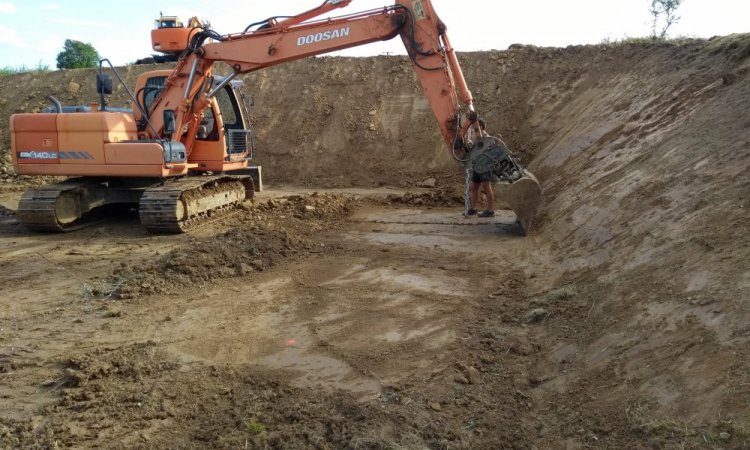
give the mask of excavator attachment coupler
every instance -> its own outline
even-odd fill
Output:
[[[514,158],[502,140],[492,137],[478,139],[469,153],[469,161],[474,172],[481,173],[492,172],[495,183],[496,198],[507,203],[516,215],[518,224],[524,236],[528,233],[541,198],[541,186],[534,175],[522,167],[518,161]]]

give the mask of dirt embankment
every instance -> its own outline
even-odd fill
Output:
[[[541,381],[552,380],[551,399],[560,399],[571,393],[584,393],[580,401],[586,411],[603,415],[619,409],[645,415],[635,426],[645,433],[656,433],[682,421],[731,428],[738,423],[747,424],[748,416],[738,405],[747,397],[748,339],[746,300],[750,291],[747,268],[750,182],[750,123],[747,118],[750,95],[750,41],[747,36],[734,36],[682,47],[623,47],[591,54],[592,47],[577,50],[585,63],[566,80],[551,80],[537,86],[526,102],[531,108],[524,123],[531,135],[540,139],[531,168],[544,180],[545,196],[541,227],[556,248],[560,277],[590,298],[587,314],[561,312],[556,321],[559,328],[548,328],[543,334],[557,342],[548,362],[537,368]],[[724,433],[741,434],[742,427]],[[576,374],[577,380],[568,379],[570,370]]]
[[[246,212],[245,230],[225,230],[202,239],[170,241],[165,253],[128,262],[128,271],[154,273],[122,297],[138,297],[136,304],[122,303],[113,315],[121,321],[101,326],[104,332],[125,337],[131,327],[140,333],[111,346],[101,336],[94,347],[75,352],[44,348],[55,362],[20,363],[10,386],[30,389],[45,380],[31,374],[38,363],[52,380],[45,391],[62,391],[56,403],[39,416],[4,421],[0,436],[7,444],[95,442],[125,436],[133,446],[203,443],[208,447],[267,446],[386,448],[541,448],[747,448],[750,437],[749,271],[750,247],[750,35],[741,35],[679,44],[625,44],[547,49],[520,46],[507,51],[461,54],[463,69],[491,133],[500,133],[541,179],[545,195],[535,233],[525,240],[486,241],[466,255],[467,235],[428,239],[425,223],[403,239],[394,229],[409,228],[408,215],[392,221],[348,222],[337,205],[330,213],[336,221],[312,217],[305,198],[268,207],[270,223],[254,228],[251,215],[264,215],[261,205]],[[435,173],[439,189],[460,183],[408,64],[402,57],[381,57],[365,59],[317,58],[246,76],[247,91],[254,94],[258,158],[271,182],[327,186],[414,185]],[[259,328],[272,335],[286,321],[285,298],[307,322],[293,333],[305,335],[330,358],[303,365],[306,374],[335,372],[333,360],[346,362],[364,385],[338,380],[347,392],[330,397],[287,384],[292,375],[248,369],[270,337],[252,331]],[[0,78],[3,114],[41,109],[49,82],[66,103],[80,103],[69,82],[92,76],[90,70]],[[205,293],[207,303],[167,284],[178,279],[187,291],[210,283],[200,275],[214,271],[230,281],[262,270],[268,275],[247,304],[231,303],[244,290],[218,285]],[[16,302],[9,303],[8,327],[40,334],[44,313],[26,321]],[[6,289],[18,288],[36,265],[8,260]],[[267,262],[286,259],[281,253],[313,255],[287,273]],[[355,394],[371,387],[363,380],[377,380],[377,400],[358,401]],[[269,259],[244,257],[247,267],[232,264],[238,253],[268,255]],[[383,279],[403,284],[377,294]],[[175,341],[141,343],[152,335],[168,336]],[[125,404],[128,412],[96,427],[97,417],[117,417]],[[267,312],[268,323],[259,323],[254,310]],[[155,295],[168,313],[148,302]],[[397,198],[414,206],[412,194]],[[130,68],[129,81],[142,68]],[[0,129],[7,144],[7,122]],[[227,331],[239,317],[238,331]],[[318,205],[339,204],[335,197]],[[117,244],[128,250],[139,244]]]
[[[282,65],[244,76],[245,90],[254,100],[252,119],[257,139],[258,154],[256,162],[266,167],[267,180],[275,182],[333,186],[358,186],[414,184],[433,172],[452,173],[456,168],[439,135],[433,117],[407,58],[381,56],[370,58],[341,58],[319,57]],[[530,163],[540,147],[556,144],[565,126],[568,135],[583,136],[578,133],[581,117],[565,115],[568,110],[590,104],[600,105],[596,121],[586,125],[585,136],[603,134],[601,120],[627,121],[625,115],[636,108],[663,107],[665,102],[647,104],[650,96],[661,96],[666,85],[673,84],[670,94],[678,95],[680,87],[701,85],[700,77],[722,77],[725,83],[735,83],[745,76],[740,62],[747,57],[746,38],[741,36],[710,41],[695,41],[682,44],[627,44],[570,47],[559,49],[517,45],[506,51],[459,53],[460,60],[480,114],[487,119],[489,132],[502,135],[512,149]],[[49,104],[46,95],[54,95],[64,104],[86,104],[99,98],[94,90],[94,71],[85,69],[0,77],[0,112],[4,118],[16,112],[37,112]],[[4,172],[10,172],[8,124],[6,119],[0,123],[0,140]],[[118,69],[130,88],[142,72],[168,66],[141,65]],[[109,101],[113,106],[131,107],[126,91],[117,84]],[[604,106],[614,101],[618,111],[608,111]],[[594,98],[594,94],[607,91],[609,96]],[[591,144],[583,141],[572,144],[579,146]]]

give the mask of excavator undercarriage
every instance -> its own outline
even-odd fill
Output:
[[[31,230],[51,232],[72,231],[110,217],[113,211],[125,211],[137,208],[141,222],[148,231],[159,233],[176,233],[183,232],[238,206],[245,200],[253,197],[255,191],[252,176],[217,175],[178,178],[155,182],[113,179],[78,178],[30,189],[22,194],[17,212],[18,220]]]
[[[176,233],[183,232],[238,206],[245,200],[254,197],[254,187],[252,178],[248,176],[224,175],[214,176],[185,178],[168,182],[162,185],[145,190],[139,202],[139,215],[142,224],[151,232],[170,233]]]

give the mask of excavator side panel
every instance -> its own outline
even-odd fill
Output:
[[[104,142],[115,142],[128,141],[137,139],[137,129],[134,117],[131,113],[122,113],[113,112],[102,114],[102,128],[104,132]]]
[[[42,164],[59,163],[57,127],[56,114],[36,113],[38,114],[15,114],[10,118],[11,150],[13,164]]]
[[[210,161],[224,161],[225,147],[224,139],[223,138],[219,140],[196,140],[191,153],[190,154],[190,160],[198,163],[202,163]]]
[[[158,142],[136,141],[137,135],[135,123],[132,114],[116,112],[84,112],[80,113],[37,114],[16,114],[11,117],[12,155],[17,173],[27,175],[156,177],[184,175],[192,165],[178,164],[168,167],[164,165],[164,149]]]
[[[133,143],[104,143],[104,150],[105,157],[107,165],[154,165],[163,166],[163,148],[158,143],[150,142],[135,142]]]
[[[57,114],[57,124],[59,147],[60,164],[72,164],[76,165],[83,164],[104,164],[104,130],[99,113],[74,113],[66,114]]]
[[[102,177],[126,177],[149,178],[163,178],[187,175],[190,165],[181,164],[172,166],[168,168],[162,165],[150,164],[139,164],[135,165],[123,164],[109,164],[105,165],[91,164],[20,164],[16,166],[17,173],[27,175],[56,176],[79,176]]]

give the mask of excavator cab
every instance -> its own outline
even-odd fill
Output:
[[[154,51],[161,52],[167,54],[177,54],[183,51],[187,47],[191,33],[193,29],[184,25],[177,16],[161,16],[154,21],[154,28],[151,32],[152,47]]]
[[[154,29],[168,28],[181,28],[184,26],[177,16],[161,16],[160,18],[155,20],[155,24]]]
[[[187,136],[187,129],[182,129],[179,141],[195,140],[187,162],[197,164],[196,171],[224,172],[228,164],[239,164],[252,159],[254,152],[254,142],[249,120],[249,111],[253,101],[244,95],[241,89],[243,83],[240,79],[226,82],[224,77],[214,76],[211,88],[221,87],[212,98],[210,105],[205,111],[193,136]],[[170,70],[146,72],[138,79],[137,87],[139,94],[137,98],[144,111],[149,111],[153,103],[160,93],[169,74]],[[143,129],[146,125],[145,118],[140,114],[136,104],[136,120],[140,122]]]

